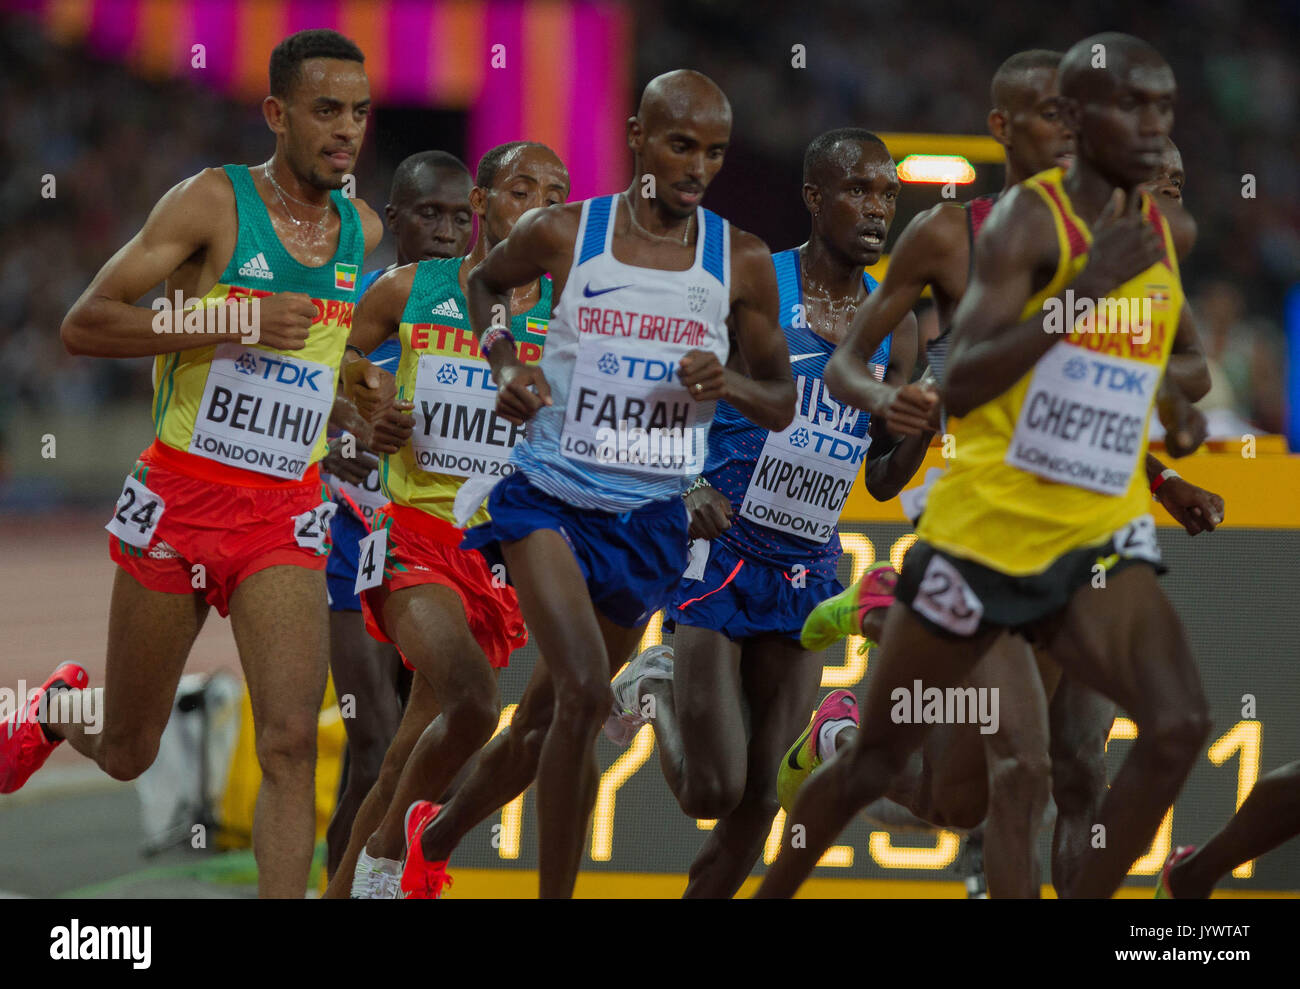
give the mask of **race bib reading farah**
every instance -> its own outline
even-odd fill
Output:
[[[582,335],[569,390],[560,451],[573,461],[661,476],[695,476],[702,471],[707,449],[696,428],[697,415],[705,423],[711,418],[714,402],[696,403],[677,379],[677,367],[690,347],[657,345],[652,356],[611,337]],[[620,450],[621,437],[635,437],[636,451]]]
[[[311,454],[328,420],[334,397],[334,370],[323,364],[231,343],[218,345],[211,363],[188,451],[215,461],[286,479],[301,480],[307,468]]]
[[[477,475],[496,477],[509,475],[514,469],[508,458],[515,443],[525,435],[525,427],[515,425],[495,412],[497,390],[491,379],[491,369],[484,361],[462,360],[435,354],[424,354],[419,357],[413,400],[416,423],[412,438],[416,463],[423,471],[467,477]]]
[[[1019,418],[1004,462],[1048,479],[1116,497],[1127,492],[1138,461],[1147,420],[1159,381],[1160,367],[1152,364],[1082,349],[1059,341],[1039,360],[1021,407]]]
[[[823,544],[834,535],[845,502],[866,456],[871,441],[869,435],[858,438],[851,434],[813,425],[802,413],[782,432],[768,434],[741,507],[741,515],[769,528]]]

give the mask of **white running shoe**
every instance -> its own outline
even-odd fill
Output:
[[[400,861],[370,856],[363,848],[357,860],[351,892],[351,899],[388,899],[395,898],[395,889],[400,880],[403,865]]]
[[[605,734],[613,742],[621,747],[627,746],[648,718],[643,714],[639,695],[641,682],[647,678],[672,680],[674,655],[671,647],[657,644],[638,654],[614,680],[611,685],[614,697],[613,710],[604,727]]]

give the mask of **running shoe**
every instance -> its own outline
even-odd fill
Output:
[[[804,732],[792,745],[783,759],[778,772],[777,786],[780,805],[788,813],[792,811],[798,791],[815,769],[822,765],[829,753],[824,754],[818,751],[821,729],[829,720],[849,720],[856,726],[859,722],[858,705],[854,694],[847,690],[838,690],[831,693],[822,701]]]
[[[983,833],[980,831],[968,833],[964,839],[962,852],[959,856],[959,868],[965,873],[964,882],[968,899],[989,899],[983,854]]]
[[[1178,846],[1169,855],[1161,871],[1159,880],[1153,897],[1157,899],[1170,898],[1175,898],[1169,886],[1169,874],[1172,867],[1195,852],[1197,846]]]
[[[88,674],[83,667],[74,663],[64,663],[34,692],[26,706],[0,726],[0,793],[9,793],[20,789],[43,764],[63,739],[48,739],[38,719],[42,697],[57,685],[78,689],[87,687],[89,682]]]
[[[849,636],[862,634],[862,623],[868,613],[876,608],[887,607],[893,603],[898,574],[888,562],[881,562],[869,567],[860,578],[843,591],[823,601],[810,613],[803,626],[800,639],[803,648],[812,651],[820,651]],[[876,644],[868,639],[858,651],[864,652]]]
[[[402,871],[402,863],[396,860],[370,856],[363,848],[358,858],[354,872],[354,878],[350,895],[352,899],[396,899],[395,891],[399,888]]]
[[[444,886],[451,886],[453,881],[446,871],[447,860],[430,862],[424,858],[421,841],[425,830],[443,807],[426,800],[414,802],[408,809],[405,820],[407,852],[400,882],[400,898],[411,899],[440,899]]]
[[[648,719],[643,713],[639,693],[639,685],[645,678],[673,679],[673,650],[670,646],[658,645],[644,650],[634,658],[614,680],[611,685],[614,697],[612,712],[604,726],[605,735],[613,742],[621,747],[627,746]]]

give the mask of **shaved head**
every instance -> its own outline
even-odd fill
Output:
[[[692,70],[676,70],[660,75],[651,80],[644,89],[636,116],[647,131],[652,132],[689,122],[724,121],[730,126],[732,115],[730,103],[724,93],[709,77]]]
[[[1134,70],[1157,69],[1169,70],[1166,61],[1150,44],[1133,36],[1117,32],[1108,32],[1086,38],[1072,46],[1061,61],[1060,72],[1060,89],[1063,96],[1082,101],[1105,97]]]
[[[990,89],[991,107],[1011,112],[1032,106],[1038,98],[1038,92],[1030,76],[1036,70],[1048,70],[1054,72],[1058,69],[1064,56],[1061,52],[1037,49],[1016,53],[1003,62],[994,75]]]

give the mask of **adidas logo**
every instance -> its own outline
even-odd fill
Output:
[[[246,261],[238,270],[239,276],[271,280],[274,276],[262,252],[258,252],[255,256]]]
[[[456,319],[464,319],[464,316],[453,298],[449,298],[431,308],[433,316],[443,316]]]

